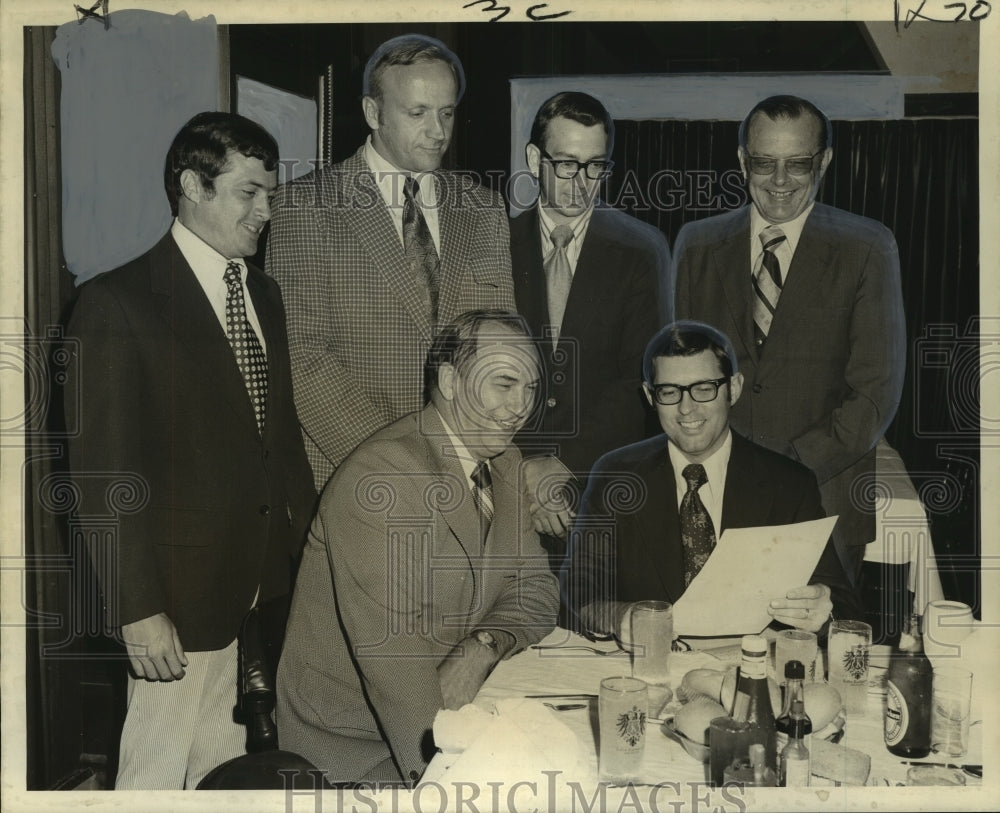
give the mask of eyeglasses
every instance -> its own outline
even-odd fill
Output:
[[[758,157],[747,154],[749,166],[751,173],[761,175],[769,175],[775,173],[779,161],[783,162],[786,170],[790,174],[799,176],[808,174],[812,171],[814,159],[825,151],[821,150],[808,157],[800,157],[780,159],[762,157]]]
[[[582,169],[588,179],[595,180],[606,178],[610,173],[614,165],[614,161],[608,160],[595,160],[584,162],[568,159],[553,159],[544,149],[539,148],[542,158],[552,164],[556,177],[567,180],[575,177]]]
[[[692,400],[701,403],[714,401],[717,397],[720,386],[728,382],[730,377],[723,377],[718,379],[695,382],[686,386],[667,383],[652,385],[653,397],[657,404],[666,406],[679,404],[685,392],[689,393]]]

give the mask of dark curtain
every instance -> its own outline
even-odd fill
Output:
[[[908,340],[907,372],[901,403],[886,438],[900,453],[927,508],[946,595],[979,607],[979,289],[978,118],[932,119],[834,122],[834,157],[818,196],[821,201],[883,222],[894,232],[899,248]],[[659,227],[673,244],[682,224],[748,203],[736,156],[737,122],[619,121],[614,150],[616,168],[604,196],[610,202]]]

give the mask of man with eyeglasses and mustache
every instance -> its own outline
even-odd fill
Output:
[[[881,223],[814,201],[832,157],[832,127],[826,115],[809,101],[792,96],[774,96],[757,103],[740,126],[738,156],[753,204],[741,209],[685,225],[678,236],[674,261],[676,280],[676,317],[706,321],[732,337],[745,382],[743,398],[732,408],[732,427],[757,443],[806,464],[818,478],[826,514],[839,516],[833,536],[847,573],[857,580],[866,544],[875,539],[874,490],[876,447],[903,472],[902,460],[882,439],[900,401],[906,361],[906,340],[898,253],[893,234]]]
[[[511,254],[517,307],[532,327],[544,364],[543,410],[537,427],[517,438],[525,454],[552,453],[583,481],[594,462],[605,452],[645,437],[652,425],[640,391],[641,355],[648,337],[662,324],[660,284],[666,297],[672,296],[672,284],[666,281],[670,258],[667,241],[659,230],[611,207],[596,205],[601,183],[611,173],[614,121],[598,99],[581,92],[561,92],[546,100],[536,113],[526,151],[527,165],[538,181],[538,204],[511,221]],[[567,526],[557,521],[544,530],[543,542],[561,563]]]
[[[803,465],[749,441],[730,428],[731,411],[747,391],[729,338],[707,324],[680,320],[663,328],[650,340],[643,357],[644,393],[657,413],[664,434],[618,449],[602,457],[593,469],[570,540],[562,575],[563,597],[574,611],[580,631],[595,638],[618,634],[633,602],[647,600],[677,601],[707,561],[724,530],[790,524],[824,517],[815,476]],[[857,618],[861,608],[833,546],[829,541],[807,585],[793,588],[771,600],[769,612],[776,622],[822,634],[831,616]]]

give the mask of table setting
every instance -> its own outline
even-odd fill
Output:
[[[498,664],[471,704],[458,711],[440,711],[433,732],[439,749],[420,783],[458,783],[512,790],[511,801],[530,809],[582,809],[598,800],[604,809],[632,799],[637,809],[663,809],[667,799],[708,793],[723,809],[748,798],[824,800],[863,790],[890,802],[908,785],[982,787],[984,681],[975,678],[989,674],[997,637],[991,626],[978,624],[958,606],[929,607],[925,622],[928,656],[935,670],[935,702],[944,706],[944,673],[957,672],[959,681],[953,706],[964,715],[952,743],[940,742],[924,757],[903,760],[887,750],[885,734],[886,676],[893,650],[861,639],[855,661],[865,666],[860,685],[845,690],[836,670],[828,681],[828,651],[818,647],[803,670],[805,711],[813,720],[809,787],[750,788],[719,782],[713,787],[710,740],[712,720],[730,715],[741,656],[739,643],[687,650],[684,640],[675,641],[667,659],[663,657],[662,641],[648,649],[633,642],[593,641],[558,627],[539,643]],[[789,643],[768,629],[767,675],[775,718],[781,709],[781,658],[809,658],[809,644],[784,631]],[[635,655],[648,650],[657,665]],[[625,768],[613,764],[616,758],[631,763]]]

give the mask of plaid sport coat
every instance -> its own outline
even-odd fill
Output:
[[[265,268],[279,283],[286,308],[295,402],[316,485],[319,490],[343,459],[366,437],[389,423],[423,406],[423,369],[434,330],[423,290],[407,269],[402,243],[361,149],[344,162],[325,167],[281,186],[275,200]],[[481,188],[468,174],[437,172],[441,267],[438,324],[445,324],[463,312],[479,308],[514,309],[508,223],[501,196]]]

